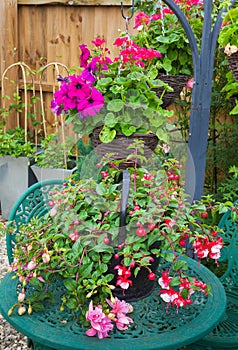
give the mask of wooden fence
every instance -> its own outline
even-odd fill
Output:
[[[119,0],[38,0],[0,0],[0,11],[1,15],[0,24],[0,69],[1,77],[8,66],[17,62],[23,62],[28,65],[31,69],[36,70],[49,63],[56,61],[64,64],[68,67],[73,67],[78,66],[80,51],[78,47],[80,43],[85,43],[91,48],[91,41],[97,37],[103,38],[107,41],[107,46],[113,54],[117,53],[112,44],[121,31],[125,31],[125,21],[121,15],[120,4]],[[55,77],[49,69],[49,73],[45,74],[42,86],[44,95],[50,92]],[[21,70],[9,70],[7,78],[10,81],[22,81]],[[4,93],[12,98],[15,88],[12,84],[9,84]],[[15,127],[17,123],[13,114],[7,121],[7,127]],[[131,0],[124,0],[125,13],[129,15],[128,9],[131,4]],[[128,27],[133,33],[133,19]],[[52,120],[48,120],[49,125],[53,123],[53,115]]]

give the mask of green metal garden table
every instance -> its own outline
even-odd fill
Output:
[[[18,289],[18,284],[17,280],[12,280],[12,274],[7,274],[0,283],[0,311],[5,319],[17,330],[28,337],[31,348],[35,350],[106,350],[110,349],[117,350],[156,350],[175,350],[192,343],[202,338],[212,330],[219,322],[222,318],[225,311],[226,303],[226,298],[224,289],[218,278],[209,270],[188,257],[190,274],[200,279],[211,286],[211,294],[207,298],[201,293],[194,293],[193,297],[193,304],[177,310],[173,306],[166,310],[166,304],[158,295],[159,289],[159,285],[156,286],[152,294],[146,298],[132,303],[134,309],[132,317],[134,321],[129,330],[122,332],[116,331],[112,333],[110,338],[106,338],[101,340],[95,337],[89,337],[85,335],[85,329],[79,324],[77,314],[67,310],[61,312],[59,309],[61,302],[62,289],[60,282],[53,286],[54,290],[57,290],[57,296],[54,304],[45,304],[45,310],[40,312],[35,312],[31,315],[18,316],[16,310],[9,318],[8,311],[17,300],[16,293]],[[167,267],[163,265],[163,270]]]

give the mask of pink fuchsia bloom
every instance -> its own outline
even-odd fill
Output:
[[[112,300],[107,299],[107,303],[111,306],[112,310],[110,312],[116,315],[119,314],[126,314],[131,312],[131,305],[124,301],[125,300],[120,300],[116,297],[114,298],[110,299]]]
[[[35,269],[37,265],[37,263],[33,260],[32,260],[26,265],[25,270],[30,270],[30,271]]]
[[[24,301],[26,297],[24,289],[22,289],[22,292],[18,294],[18,302],[23,302]]]
[[[45,252],[42,254],[42,259],[44,263],[48,263],[50,260],[50,256],[48,252],[47,251],[43,251]]]
[[[187,82],[186,84],[186,88],[192,90],[193,88],[194,82],[194,78],[190,78]]]
[[[109,336],[108,332],[112,330],[113,329],[113,325],[110,319],[103,312],[101,306],[93,306],[93,302],[91,301],[89,305],[89,309],[86,313],[86,318],[90,323],[92,328],[91,328],[85,332],[89,336],[93,336],[98,335],[98,338],[101,339]]]
[[[69,238],[74,242],[75,242],[79,239],[79,235],[78,231],[73,231],[75,232],[71,232],[69,235]]]
[[[111,300],[109,300],[107,299],[108,304],[112,307],[111,314],[112,314],[116,317],[113,318],[113,320],[116,324],[116,327],[120,330],[127,330],[131,322],[132,324],[133,322],[133,320],[129,317],[125,315],[130,312],[132,308],[131,305],[127,303],[123,300],[121,301],[117,298]]]

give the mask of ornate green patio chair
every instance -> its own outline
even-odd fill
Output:
[[[30,221],[34,217],[41,217],[49,211],[49,204],[48,206],[49,198],[49,194],[53,188],[59,188],[63,187],[63,181],[58,179],[48,180],[36,183],[27,189],[17,201],[12,209],[8,219],[10,221],[14,221],[16,225],[16,229],[21,225]],[[12,252],[14,245],[14,237],[11,235],[7,235],[6,238],[7,250],[9,263],[13,261]]]
[[[213,331],[201,340],[189,346],[188,345],[188,350],[217,350],[238,349],[238,220],[232,222],[231,211],[229,211],[224,214],[220,221],[219,225],[224,231],[223,237],[225,244],[222,250],[222,255],[219,261],[222,264],[226,264],[226,268],[225,272],[220,279],[225,289],[227,298],[227,303],[226,312],[223,319]],[[236,208],[238,208],[238,200],[235,203]]]

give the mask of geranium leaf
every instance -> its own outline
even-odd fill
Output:
[[[116,99],[115,100],[109,101],[107,105],[107,109],[110,111],[114,112],[118,112],[121,111],[124,105],[125,104],[121,101],[123,100]]]
[[[104,124],[110,128],[114,127],[116,125],[118,118],[115,117],[114,113],[110,112],[108,113],[107,113],[104,120]]]
[[[116,130],[115,129],[111,130],[110,128],[106,127],[104,127],[101,131],[99,136],[100,140],[104,143],[108,143],[113,141],[112,140],[115,138],[116,134]]]

